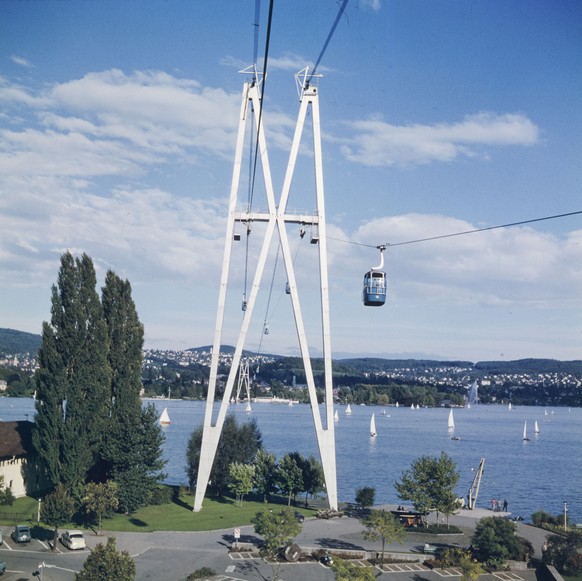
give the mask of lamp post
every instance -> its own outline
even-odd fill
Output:
[[[564,501],[564,530],[566,533],[567,529],[567,501]]]
[[[37,523],[41,522],[40,521],[41,505],[41,498],[38,498],[38,502],[37,519]]]

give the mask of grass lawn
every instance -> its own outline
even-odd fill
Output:
[[[201,531],[221,529],[229,529],[248,524],[257,512],[267,509],[280,510],[286,507],[286,502],[266,503],[252,500],[244,501],[242,508],[236,505],[234,499],[209,497],[205,498],[202,510],[197,513],[193,513],[193,495],[183,495],[168,504],[148,506],[141,508],[132,515],[116,514],[111,518],[103,518],[102,529],[108,531],[142,532],[161,531]],[[4,507],[11,512],[18,512],[36,516],[38,507],[37,499],[27,497],[17,499],[12,507]],[[291,507],[307,516],[312,516],[317,512],[313,509]],[[79,523],[70,523],[58,528],[62,530],[69,528],[82,528]],[[15,525],[14,520],[3,519],[0,523],[4,525]]]

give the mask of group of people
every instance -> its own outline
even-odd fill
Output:
[[[495,511],[500,512],[502,511],[507,513],[508,503],[506,499],[502,503],[501,499],[497,499],[493,498],[491,500],[491,510],[495,512]]]

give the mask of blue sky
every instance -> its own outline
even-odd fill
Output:
[[[582,215],[405,246],[399,242],[582,210],[582,4],[576,0],[503,1],[355,0],[349,3],[321,64],[319,88],[322,125],[331,300],[332,351],[336,355],[424,356],[472,360],[531,358],[582,359]],[[255,1],[251,0],[204,2],[147,0],[70,2],[3,0],[0,13],[0,326],[37,333],[50,315],[50,287],[56,280],[61,252],[88,253],[96,264],[100,285],[108,268],[130,280],[149,348],[187,348],[212,342],[243,75],[237,72],[253,62]],[[275,2],[263,117],[276,192],[280,190],[299,105],[293,74],[316,60],[340,5],[335,0]],[[284,290],[285,275],[271,258],[246,347],[267,352],[297,354],[292,315]],[[307,330],[317,355],[320,329],[314,285],[315,251],[289,226]],[[373,245],[391,243],[386,259],[390,298],[382,309],[365,308],[360,301],[362,275],[379,260]],[[242,244],[234,250],[224,341],[235,344],[241,319],[244,253]],[[307,141],[298,163],[288,208],[313,209],[313,162]],[[261,3],[259,61],[262,65],[268,5]],[[258,253],[261,228],[258,224],[250,245],[250,260]],[[269,336],[261,334],[264,320],[269,323]]]

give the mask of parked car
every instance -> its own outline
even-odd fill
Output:
[[[0,575],[3,575],[6,569],[7,565],[5,562],[1,561],[0,562]]]
[[[71,550],[80,550],[86,548],[86,544],[84,536],[81,530],[70,530],[63,533],[60,538],[61,543],[66,547]]]
[[[12,539],[17,543],[23,543],[31,541],[31,534],[28,525],[16,525],[11,533]]]
[[[3,543],[3,538],[2,531],[0,531],[0,545],[4,544]]]
[[[304,516],[301,512],[297,511],[295,511],[294,515],[297,522],[302,523],[304,522]]]

